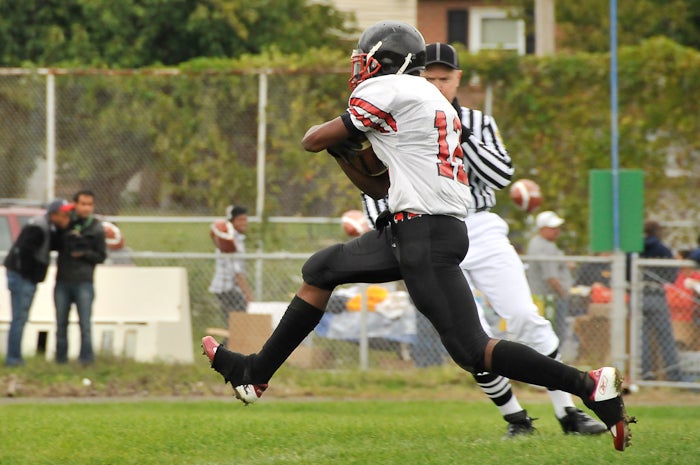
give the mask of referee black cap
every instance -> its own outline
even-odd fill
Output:
[[[441,64],[449,67],[453,69],[460,69],[459,66],[458,56],[456,50],[451,45],[444,43],[431,43],[426,46],[426,66],[433,64]]]

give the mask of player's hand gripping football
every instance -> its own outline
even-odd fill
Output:
[[[367,149],[370,145],[369,141],[364,137],[349,137],[334,145],[327,148],[327,152],[335,158],[339,158],[349,163],[350,163],[352,159],[357,157],[363,150]]]

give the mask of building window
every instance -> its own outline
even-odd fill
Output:
[[[460,43],[466,45],[467,43],[467,36],[468,14],[467,9],[463,9],[459,10],[448,10],[447,15],[447,43]]]
[[[514,50],[521,54],[525,54],[526,48],[524,20],[511,17],[509,9],[485,7],[471,7],[469,13],[469,52],[477,52],[483,49],[499,49]]]

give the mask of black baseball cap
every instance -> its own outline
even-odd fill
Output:
[[[451,45],[444,43],[431,43],[426,46],[426,61],[425,65],[428,66],[434,64],[441,64],[454,69],[460,69],[457,52]]]
[[[74,204],[67,201],[61,198],[57,198],[47,205],[47,214],[54,214],[60,212],[69,212],[73,210]]]

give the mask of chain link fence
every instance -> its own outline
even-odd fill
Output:
[[[330,158],[304,154],[298,143],[307,127],[318,122],[319,115],[332,118],[347,100],[345,81],[333,73],[249,74],[161,71],[80,72],[4,70],[0,74],[0,204],[38,204],[56,196],[71,197],[77,189],[90,188],[96,193],[97,210],[121,227],[128,248],[110,260],[135,266],[184,266],[188,272],[194,343],[209,330],[226,332],[230,322],[223,314],[218,298],[208,290],[214,271],[213,247],[208,236],[208,222],[223,215],[225,206],[232,203],[250,206],[251,222],[244,259],[255,299],[245,317],[238,316],[234,331],[249,336],[246,347],[256,351],[300,283],[300,269],[305,258],[315,250],[345,238],[337,220],[341,212],[359,207],[359,197]],[[347,287],[335,293],[325,320],[293,359],[304,367],[335,368],[365,366],[401,369],[448,363],[444,349],[423,319],[414,312],[399,282],[383,286]],[[691,283],[694,278],[687,262],[652,264],[634,261],[629,297],[627,352],[631,378],[642,383],[690,383],[696,386],[700,375],[697,293]],[[603,257],[568,257],[574,278],[565,314],[555,312],[552,296],[534,296],[543,314],[563,329],[562,352],[567,362],[586,367],[610,363],[610,261]],[[698,231],[695,222],[667,222],[667,233],[677,247],[693,246]],[[500,319],[483,300],[488,319],[497,334],[508,334]],[[367,312],[358,310],[358,294],[367,295],[364,300]],[[658,272],[656,266],[677,268],[673,275]],[[269,321],[252,318],[252,314],[272,314]],[[535,260],[524,255],[525,264]]]
[[[56,196],[70,197],[79,189],[92,189],[96,194],[98,212],[109,216],[219,216],[230,203],[248,206],[258,221],[287,216],[334,217],[359,205],[354,189],[330,158],[304,153],[299,144],[305,130],[323,118],[332,118],[347,102],[346,70],[281,72],[254,70],[244,74],[231,71],[133,70],[0,69],[0,165],[0,203],[43,203]],[[696,222],[661,218],[675,247],[694,247],[699,230]],[[662,205],[658,212],[676,211]]]
[[[253,207],[268,216],[329,216],[341,213],[337,199],[352,196],[339,194],[349,183],[326,182],[343,178],[329,157],[310,158],[298,145],[305,130],[321,115],[331,117],[346,101],[346,87],[336,74],[236,74],[225,72],[182,73],[176,70],[128,71],[87,71],[0,69],[0,160],[7,169],[0,170],[0,198],[42,202],[56,196],[70,197],[78,188],[94,190],[102,213],[112,215],[218,215],[232,202]]]
[[[631,374],[639,384],[650,385],[671,385],[676,386],[687,385],[697,388],[700,378],[700,272],[694,262],[685,260],[642,259],[633,258],[631,262],[631,287],[630,340]]]
[[[450,361],[435,332],[422,316],[416,313],[400,282],[377,285],[349,285],[335,291],[323,321],[291,361],[307,368],[351,368],[364,367],[399,369],[440,365]],[[626,299],[628,309],[626,350],[630,380],[648,384],[671,382],[675,385],[691,384],[696,387],[700,379],[700,271],[690,261],[635,259],[631,260],[632,279]],[[215,254],[134,253],[127,258],[136,266],[184,266],[188,269],[194,343],[211,329],[225,330],[230,344],[242,350],[258,351],[301,283],[300,269],[308,254],[243,254],[250,283],[257,298],[249,307],[249,317],[238,315],[230,328],[217,297],[208,290],[214,271]],[[564,314],[556,312],[551,295],[533,296],[541,312],[556,327],[556,318],[563,315],[565,322],[560,349],[565,362],[584,368],[598,367],[612,363],[611,352],[612,277],[610,257],[564,256],[575,280],[568,297],[568,311]],[[486,319],[497,336],[508,337],[507,327],[477,289],[474,296],[484,307]],[[545,258],[522,256],[525,266]],[[267,321],[260,322],[256,314],[272,314]],[[261,282],[253,277],[260,270]]]
[[[451,362],[437,335],[425,318],[415,311],[401,282],[376,285],[346,285],[334,292],[325,315],[320,324],[290,359],[290,364],[309,369],[342,369],[375,368],[398,370],[437,366]],[[632,258],[630,262],[630,279],[625,301],[625,370],[631,383],[697,388],[700,383],[700,272],[694,262],[682,260],[656,260]],[[279,320],[301,282],[301,268],[309,253],[250,253],[240,255],[246,264],[247,278],[255,296],[245,313],[227,314],[217,296],[210,291],[217,256],[212,253],[121,252],[111,252],[105,266],[182,267],[187,270],[192,328],[192,348],[196,351],[201,337],[209,333],[226,340],[231,348],[244,352],[255,352],[261,347]],[[569,264],[574,281],[567,299],[567,312],[557,312],[552,295],[534,295],[534,300],[542,314],[551,321],[553,326],[562,328],[560,350],[565,362],[586,369],[614,363],[611,351],[611,324],[613,312],[611,261],[609,257],[560,256]],[[509,338],[506,324],[490,307],[487,299],[477,289],[474,295],[484,308],[486,319],[497,337]],[[552,259],[524,255],[522,259],[526,267],[539,260]],[[175,292],[175,290],[155,288],[153,292]],[[564,317],[563,325],[556,319]]]

